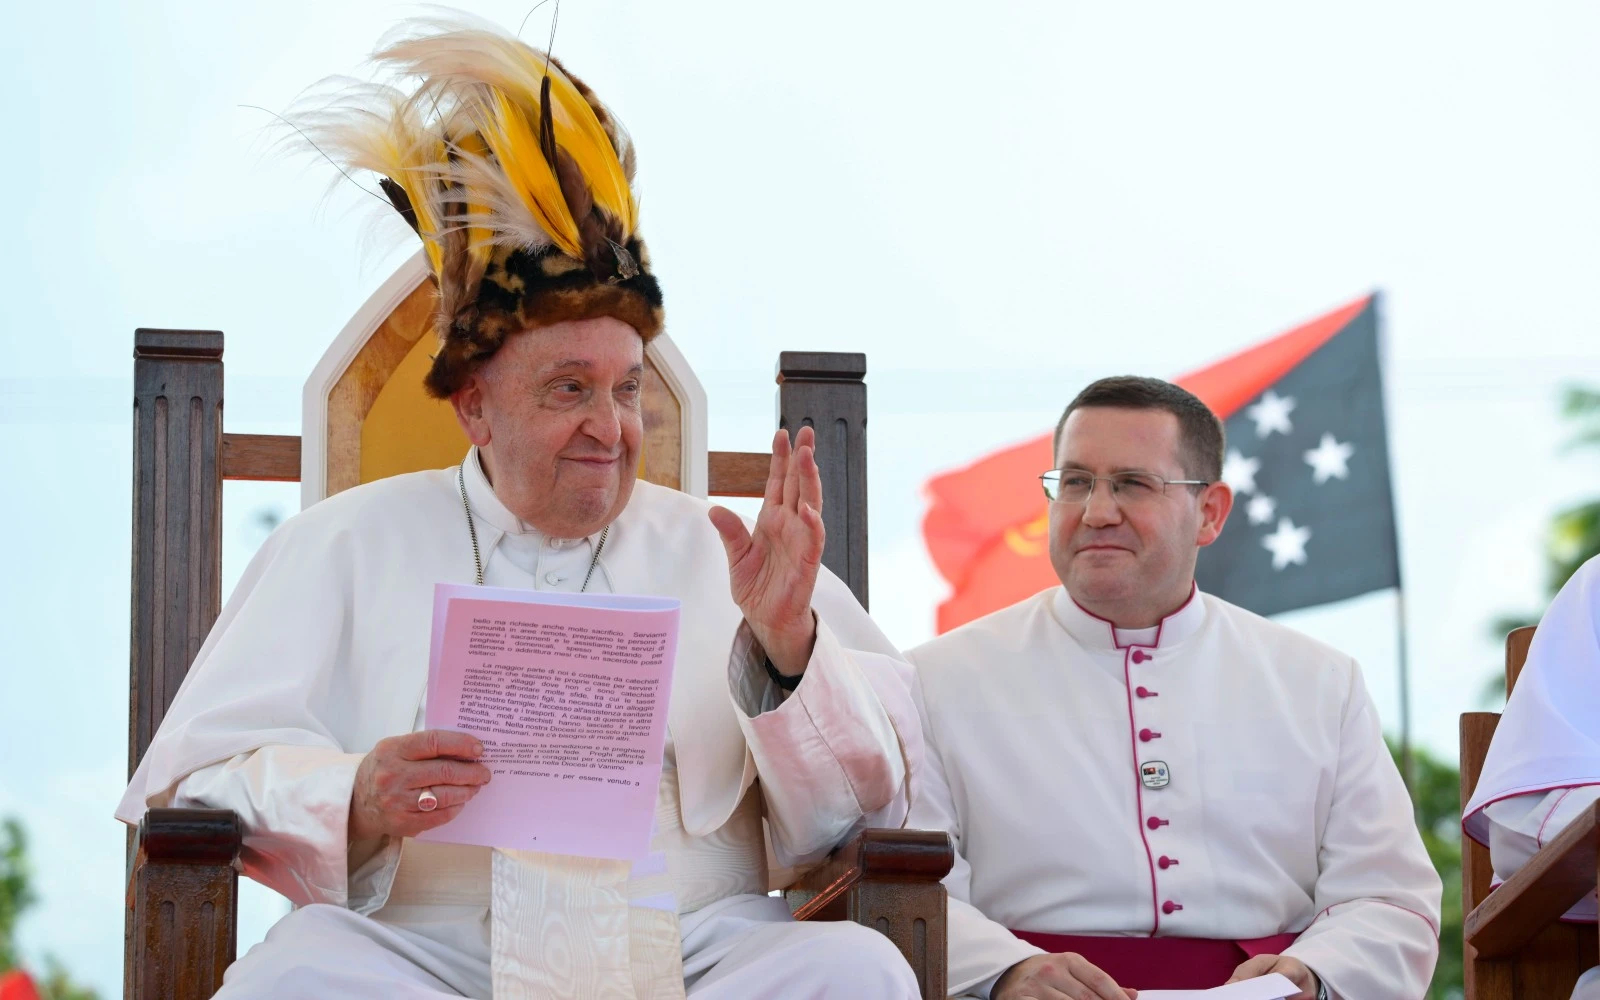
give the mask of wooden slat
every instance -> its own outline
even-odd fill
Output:
[[[1530,646],[1536,631],[1536,626],[1525,626],[1512,631],[1507,635],[1505,664],[1506,672],[1506,691],[1509,696],[1525,663]]]
[[[301,473],[301,437],[295,436],[225,433],[223,439],[223,478],[231,480],[299,482]]]
[[[301,441],[298,436],[264,435],[228,433],[223,436],[223,478],[237,480],[298,481],[300,477],[300,457]],[[760,453],[714,452],[708,454],[710,494],[716,496],[735,496],[758,497],[763,496],[771,455]]]
[[[760,497],[764,495],[771,459],[770,454],[714,451],[708,453],[709,494],[713,496],[740,497]]]
[[[1531,861],[1467,915],[1464,925],[1464,939],[1482,957],[1491,958],[1510,955],[1597,887],[1597,859],[1600,855],[1600,803],[1594,803],[1553,840],[1540,849]]]
[[[1460,793],[1463,809],[1474,793],[1489,747],[1500,718],[1499,713],[1471,712],[1460,716]],[[1469,911],[1488,897],[1493,876],[1488,848],[1467,837],[1462,838],[1463,907]]]

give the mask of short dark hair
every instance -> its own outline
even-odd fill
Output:
[[[1222,422],[1200,399],[1181,387],[1159,379],[1137,376],[1114,376],[1097,380],[1086,387],[1069,403],[1057,424],[1053,442],[1053,456],[1057,456],[1065,423],[1074,410],[1089,407],[1141,410],[1160,410],[1173,414],[1178,421],[1180,433],[1179,456],[1185,475],[1214,482],[1221,478],[1225,438]]]

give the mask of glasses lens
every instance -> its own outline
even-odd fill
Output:
[[[1113,491],[1120,502],[1129,503],[1139,503],[1160,495],[1164,492],[1165,481],[1153,475],[1142,473],[1121,473],[1112,477]]]
[[[1059,477],[1056,499],[1070,503],[1081,503],[1087,500],[1093,488],[1094,479],[1089,473],[1076,470],[1061,470],[1055,474]]]

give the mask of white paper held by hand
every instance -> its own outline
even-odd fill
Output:
[[[1140,990],[1138,994],[1139,1000],[1195,1000],[1200,997],[1209,1000],[1284,1000],[1299,993],[1299,988],[1290,980],[1280,974],[1275,973],[1209,989],[1195,990]]]
[[[439,583],[435,590],[434,626],[425,717],[426,727],[466,731],[482,740],[492,780],[450,821],[417,837],[422,840],[626,860],[646,857],[663,763],[666,721],[677,643],[680,602],[670,598],[552,593]]]

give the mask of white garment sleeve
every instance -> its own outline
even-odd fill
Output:
[[[348,842],[348,815],[355,774],[364,756],[318,747],[266,746],[193,772],[179,783],[170,805],[182,808],[230,809],[238,814],[244,832],[240,858],[246,875],[287,897],[298,906],[313,903],[347,904],[351,864],[370,852]]]
[[[798,688],[780,701],[765,670],[765,655],[746,622],[739,626],[729,663],[730,694],[756,768],[775,857],[781,865],[797,865],[820,859],[855,832],[868,826],[902,826],[909,803],[908,766],[902,738],[879,692],[892,698],[891,684],[899,684],[892,659],[881,654],[843,648],[829,627],[819,619],[815,646]]]
[[[943,830],[950,835],[957,851],[952,869],[943,881],[948,892],[947,931],[948,981],[950,996],[976,996],[988,999],[998,978],[1013,965],[1044,950],[1014,936],[1007,928],[986,916],[970,902],[971,867],[963,855],[963,831],[949,786],[936,734],[928,720],[919,673],[912,683],[912,696],[921,721],[926,752],[925,763],[918,774],[908,826],[916,829]]]
[[[1545,843],[1554,838],[1600,797],[1600,784],[1524,794],[1491,803],[1484,809],[1489,821],[1489,845],[1493,869],[1499,878],[1507,880],[1523,867]]]
[[[1379,722],[1357,667],[1351,663],[1351,685],[1345,700],[1335,787],[1319,849],[1319,875],[1313,895],[1319,913],[1285,953],[1303,962],[1322,979],[1331,995],[1348,1000],[1382,997],[1398,1000],[1420,1000],[1426,994],[1438,954],[1438,932],[1442,884],[1431,863],[1414,822],[1411,802],[1382,736]]]

